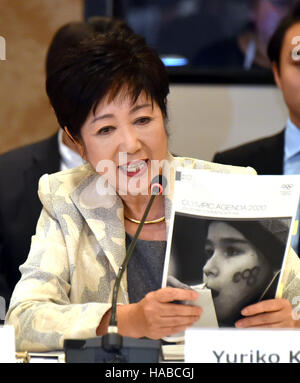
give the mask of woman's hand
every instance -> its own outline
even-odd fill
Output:
[[[239,328],[257,327],[278,328],[292,328],[299,327],[300,325],[299,321],[293,319],[293,309],[291,304],[288,300],[284,299],[273,299],[267,300],[245,307],[240,313],[246,318],[240,320],[235,323],[235,326]]]
[[[192,290],[187,290],[183,289],[166,287],[149,293],[139,302],[135,304],[123,305],[117,307],[118,328],[121,335],[135,337],[146,337],[154,339],[159,339],[183,331],[199,319],[202,312],[201,307],[171,303],[174,301],[192,301],[198,298],[198,293]]]

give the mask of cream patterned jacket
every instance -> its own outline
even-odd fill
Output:
[[[117,195],[109,196],[100,196],[97,192],[97,183],[100,177],[88,163],[77,168],[43,176],[39,184],[39,195],[43,208],[37,226],[36,233],[32,238],[31,249],[27,260],[20,268],[22,276],[14,291],[5,323],[12,324],[15,328],[17,350],[41,351],[62,349],[64,339],[94,337],[102,317],[109,308],[114,281],[125,255],[125,236],[122,200]],[[256,174],[253,169],[228,166],[193,159],[169,157],[175,166],[205,169],[209,171],[228,173]],[[125,272],[121,285],[118,303],[128,304],[127,277]],[[165,211],[167,228],[170,216],[173,185],[173,175],[170,182],[170,194],[165,197]]]

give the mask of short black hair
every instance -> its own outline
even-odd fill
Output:
[[[280,60],[282,47],[285,36],[288,29],[299,22],[300,22],[300,2],[297,2],[295,6],[292,9],[281,21],[274,32],[269,41],[267,49],[267,54],[269,59],[271,63],[275,63],[279,71],[280,69]]]
[[[83,22],[70,22],[62,26],[57,30],[52,39],[49,46],[46,58],[46,73],[47,75],[53,71],[57,64],[57,61],[60,60],[61,55],[68,49],[75,46],[81,42],[85,38],[90,35],[91,31],[89,26]]]
[[[110,101],[119,94],[121,90],[125,90],[134,103],[142,92],[159,106],[164,117],[167,117],[167,96],[169,92],[169,85],[168,76],[164,65],[156,52],[146,44],[144,39],[134,33],[120,33],[116,31],[105,36],[101,35],[92,39],[85,40],[74,49],[67,52],[56,63],[56,67],[47,75],[46,84],[47,93],[61,128],[67,127],[72,136],[77,139],[81,137],[80,132],[82,126],[91,110],[95,110],[100,101],[108,94]]]
[[[125,21],[104,16],[95,16],[87,20],[87,22],[76,21],[67,23],[61,26],[55,33],[50,43],[46,58],[46,73],[48,74],[55,70],[58,64],[57,62],[63,54],[65,54],[68,49],[76,47],[76,46],[86,39],[95,37],[101,34],[107,35],[111,33],[116,33],[116,31],[121,34],[128,34],[133,33],[133,30],[127,25]]]
[[[93,17],[92,17],[87,20],[87,24],[91,29],[92,33],[95,35],[99,34],[103,34],[107,35],[116,33],[123,34],[129,34],[133,33],[133,31],[125,21],[116,18],[112,18],[104,16],[95,16]]]

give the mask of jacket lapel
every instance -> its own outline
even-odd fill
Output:
[[[92,173],[89,177],[85,178],[71,194],[70,198],[78,209],[103,250],[117,276],[121,265],[126,255],[124,221],[123,205],[121,200],[112,189],[109,189],[109,193],[105,195],[101,182],[101,176],[96,173]],[[127,273],[125,272],[120,285],[126,300],[128,300],[127,295]]]
[[[254,167],[258,174],[283,175],[284,145],[284,129],[280,132],[261,141],[258,145],[257,151],[256,155],[253,160],[254,161],[252,166]]]
[[[277,159],[274,164],[276,173],[274,174],[283,174],[283,168],[284,150],[284,144],[285,146],[284,139],[284,131],[286,130],[283,130],[278,134],[276,147],[274,148],[274,152],[277,153],[278,153]]]

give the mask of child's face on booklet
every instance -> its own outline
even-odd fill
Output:
[[[220,221],[213,221],[209,226],[205,249],[207,260],[203,269],[203,280],[212,291],[217,316],[219,321],[226,321],[237,316],[242,308],[250,302],[261,290],[270,276],[270,268],[266,259],[252,244],[242,233],[228,223]]]

